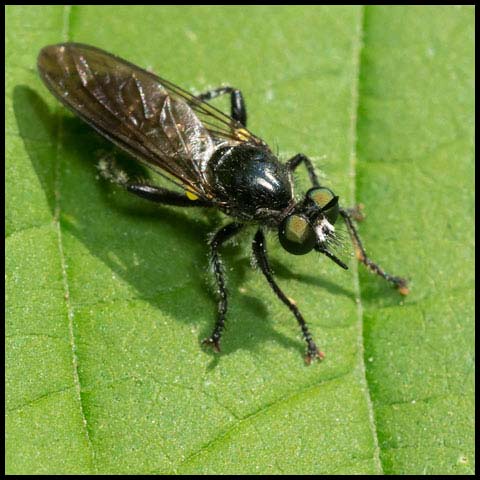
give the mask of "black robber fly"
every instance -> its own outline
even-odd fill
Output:
[[[203,343],[219,351],[227,309],[227,293],[224,273],[219,255],[220,247],[249,224],[259,225],[253,241],[253,254],[257,264],[277,296],[291,311],[297,319],[307,345],[306,363],[325,355],[318,349],[295,302],[286,296],[275,281],[268,261],[264,231],[268,229],[275,230],[284,249],[293,255],[304,255],[314,250],[326,256],[345,269],[349,268],[329,248],[335,238],[335,223],[340,216],[344,219],[359,261],[398,288],[401,294],[408,294],[407,280],[389,274],[368,258],[352,220],[355,210],[341,207],[337,196],[328,188],[320,184],[311,161],[304,154],[297,154],[285,163],[281,163],[266,143],[247,129],[247,117],[245,103],[240,90],[226,86],[195,96],[168,81],[113,55],[94,47],[76,43],[65,43],[42,48],[38,58],[38,68],[42,79],[54,96],[101,134],[145,165],[167,178],[182,189],[182,193],[144,182],[133,182],[110,162],[102,161],[99,167],[102,174],[140,197],[163,204],[185,207],[215,207],[231,218],[231,222],[220,228],[210,240],[211,258],[219,295],[218,316],[213,332]],[[306,167],[312,186],[300,200],[294,196],[293,172],[301,163]],[[223,94],[230,94],[232,115],[227,115],[207,102]]]

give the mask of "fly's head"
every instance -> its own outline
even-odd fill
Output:
[[[279,226],[278,236],[281,244],[285,250],[294,255],[304,255],[314,249],[326,255],[343,268],[348,267],[328,250],[328,245],[335,240],[335,224],[339,215],[338,197],[327,187],[315,187],[308,190],[303,200],[298,203],[293,211],[283,219]]]

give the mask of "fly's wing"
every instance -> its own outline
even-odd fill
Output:
[[[205,127],[216,145],[228,144],[233,145],[240,143],[249,143],[270,150],[265,142],[247,129],[239,122],[230,117],[220,110],[206,102],[199,99],[187,91],[162,78],[155,77],[172,96],[176,96],[182,99],[195,111],[195,113]]]
[[[94,47],[73,43],[67,43],[43,47],[38,58],[38,69],[43,80],[52,93],[64,104],[103,135],[150,167],[179,185],[203,198],[209,198],[208,184],[205,180],[206,163],[220,143],[229,140],[229,143],[244,141],[261,142],[223,113],[172,84],[126,61]]]

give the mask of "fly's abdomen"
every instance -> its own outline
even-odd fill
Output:
[[[216,198],[229,205],[229,209],[233,215],[243,218],[254,218],[257,210],[264,209],[281,211],[287,207],[291,200],[291,188],[288,174],[284,166],[266,149],[244,144],[232,147],[223,147],[217,150],[210,160],[208,168],[209,181],[214,189]]]

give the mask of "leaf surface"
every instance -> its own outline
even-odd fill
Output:
[[[8,6],[6,10],[6,302],[7,474],[143,474],[148,473],[337,474],[474,473],[474,257],[474,9],[469,7],[193,7]],[[41,83],[35,68],[37,52],[45,45],[64,41],[84,42],[111,51],[196,93],[226,83],[242,89],[247,101],[250,129],[279,150],[282,161],[300,151],[310,156],[321,171],[322,182],[333,188],[346,205],[363,202],[368,216],[359,228],[369,254],[390,272],[411,278],[411,294],[405,299],[354,261],[348,241],[339,254],[352,265],[347,273],[322,256],[291,257],[280,249],[273,233],[268,238],[272,265],[282,288],[297,301],[327,359],[307,368],[303,363],[304,346],[294,318],[269,289],[261,274],[250,267],[251,230],[223,250],[230,294],[228,324],[220,357],[203,351],[198,344],[212,329],[217,303],[208,270],[208,234],[224,221],[220,215],[150,205],[98,180],[95,167],[99,155],[112,147],[57,103]],[[306,174],[300,172],[298,192],[307,187]]]

